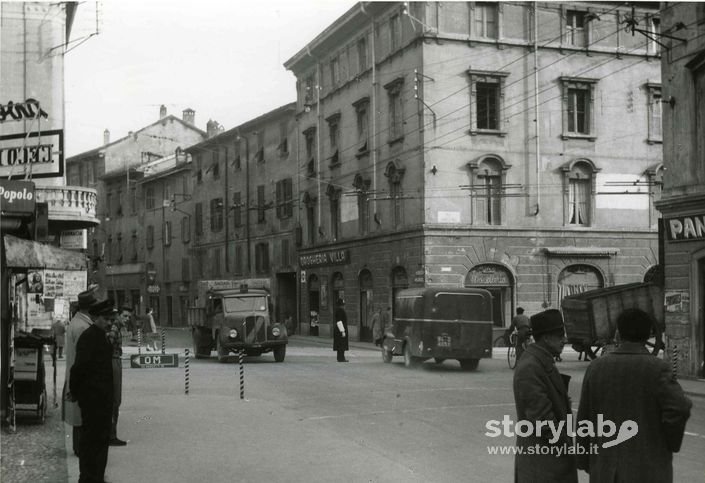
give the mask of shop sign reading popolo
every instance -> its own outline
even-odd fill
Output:
[[[699,214],[695,215],[683,216],[667,219],[666,229],[667,235],[669,241],[684,241],[705,240],[705,214]]]
[[[349,254],[349,250],[345,249],[340,250],[336,250],[320,252],[307,255],[303,255],[299,256],[299,264],[301,269],[315,267],[334,265],[339,265],[348,264],[350,259]]]
[[[9,214],[21,216],[28,216],[34,214],[35,208],[35,186],[33,182],[5,180],[0,179],[0,206],[3,214]]]

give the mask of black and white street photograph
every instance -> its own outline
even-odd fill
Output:
[[[124,0],[38,1],[0,0],[0,481],[11,483],[254,482],[705,483],[705,2],[524,1],[414,2],[331,0]]]

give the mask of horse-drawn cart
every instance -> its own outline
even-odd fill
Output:
[[[561,304],[565,323],[568,342],[572,344],[574,349],[585,353],[589,359],[595,358],[600,349],[615,342],[617,317],[627,308],[640,308],[652,317],[651,337],[647,343],[651,351],[655,356],[663,347],[664,317],[664,306],[663,289],[652,282],[626,284],[588,291],[580,294],[565,297]]]

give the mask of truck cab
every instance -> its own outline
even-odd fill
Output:
[[[212,350],[216,350],[219,362],[226,362],[230,354],[242,351],[249,356],[257,356],[267,352],[273,352],[275,361],[282,362],[285,358],[288,335],[284,324],[274,321],[271,297],[268,289],[263,287],[252,288],[245,282],[236,288],[212,286],[207,286],[199,296],[199,300],[203,300],[203,305],[188,308],[188,322],[192,329],[193,347],[196,358],[209,357]]]

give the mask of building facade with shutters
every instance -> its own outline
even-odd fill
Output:
[[[705,3],[668,2],[661,5],[662,28],[672,37],[663,39],[667,53],[662,58],[663,97],[665,101],[663,123],[664,128],[663,157],[664,162],[663,191],[657,206],[663,217],[664,228],[662,235],[665,281],[666,327],[667,349],[672,360],[677,360],[679,375],[704,378],[705,342],[705,39]]]
[[[193,192],[189,203],[192,215],[191,267],[193,279],[240,279],[269,278],[277,318],[282,321],[289,315],[297,319],[296,275],[297,265],[298,201],[299,163],[296,140],[295,104],[291,103],[275,109],[186,149],[192,158]],[[191,296],[196,297],[196,287],[192,285]]]
[[[105,130],[103,144],[99,147],[67,158],[67,181],[97,190],[97,216],[101,224],[90,232],[88,243],[92,268],[89,277],[91,281],[99,284],[105,295],[114,299],[117,304],[127,304],[136,308],[139,315],[143,315],[149,303],[149,280],[145,258],[145,218],[150,211],[145,193],[139,181],[150,172],[147,167],[154,171],[164,164],[159,160],[182,158],[181,150],[206,138],[207,132],[195,127],[195,111],[185,108],[182,118],[168,114],[165,107],[161,105],[158,121],[111,142],[109,130]],[[162,199],[154,201],[161,210]]]
[[[644,35],[625,31],[625,22],[631,18],[632,8],[611,3],[360,2],[284,63],[297,79],[296,115],[302,149],[300,200],[302,244],[299,250],[301,314],[316,313],[326,334],[337,298],[345,299],[352,338],[371,340],[370,321],[373,305],[390,306],[396,290],[407,287],[444,285],[488,288],[495,296],[495,328],[506,327],[518,305],[532,313],[559,305],[565,295],[599,287],[644,280],[658,263],[656,198],[661,187],[661,124],[660,57],[658,44]],[[643,31],[659,32],[658,7],[642,4],[634,9]]]

